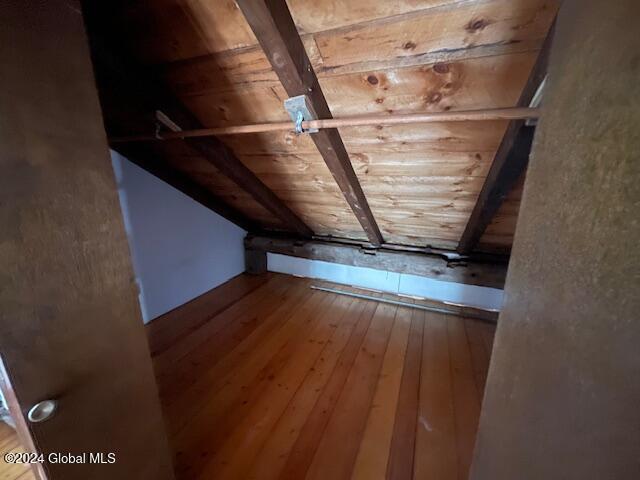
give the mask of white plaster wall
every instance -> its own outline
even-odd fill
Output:
[[[295,257],[272,253],[267,253],[268,270],[270,271],[326,280],[337,283],[405,295],[416,296],[448,303],[467,305],[489,310],[500,311],[503,299],[503,290],[499,289],[437,280],[410,274],[403,274],[363,267],[352,266]]]
[[[143,317],[145,323],[215,287],[244,271],[244,254],[243,239],[246,232],[238,227],[132,163],[112,150],[112,162],[118,186],[121,205],[135,272],[140,292],[139,298]]]

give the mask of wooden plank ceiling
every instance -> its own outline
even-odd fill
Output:
[[[517,102],[558,8],[555,0],[400,0],[394,1],[288,0],[288,5],[333,117],[374,113],[398,113],[510,107]],[[210,127],[289,120],[282,104],[288,96],[239,8],[233,0],[140,0],[109,3],[109,15],[116,20],[113,31],[140,64],[151,69],[202,124]],[[385,242],[455,248],[464,230],[508,123],[499,121],[343,128],[339,131],[363,191]],[[219,137],[315,234],[366,240],[367,236],[310,137],[286,132]],[[177,140],[153,145],[165,160],[264,228],[286,230],[286,226],[201,156]],[[522,187],[522,179],[509,195],[480,240],[479,249],[490,251],[508,250],[512,241]]]

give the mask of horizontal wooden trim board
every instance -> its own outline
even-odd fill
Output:
[[[367,300],[420,310],[436,313],[440,313],[451,315],[462,316],[490,321],[496,323],[498,318],[499,311],[489,309],[465,306],[423,299],[418,297],[401,295],[394,296],[386,293],[384,297],[374,290],[367,293],[355,293],[351,291],[338,288],[332,288],[323,286],[311,285],[311,289]]]
[[[494,288],[444,281],[417,275],[392,272],[375,268],[339,264],[331,262],[301,258],[273,253],[267,253],[267,263],[269,272],[288,274],[306,278],[322,280],[349,286],[387,293],[400,297],[424,300],[435,303],[440,306],[447,306],[464,307],[466,310],[497,313],[500,309],[502,304],[502,290]]]
[[[302,121],[302,130],[381,125],[388,126],[421,123],[450,122],[513,120],[535,119],[539,117],[539,108],[516,107],[514,108],[502,108],[475,110],[413,113],[409,114],[381,115],[365,115],[350,117]],[[163,132],[159,134],[135,135],[109,138],[111,144],[145,141],[151,141],[240,134],[272,132],[277,131],[295,131],[295,124],[291,122],[273,122],[266,123],[187,130]]]
[[[302,240],[250,235],[245,238],[245,249],[256,250],[340,264],[414,275],[449,282],[503,289],[507,268],[506,262],[492,263],[469,260],[461,261],[452,261],[444,258],[446,254],[431,254],[407,251],[392,250],[387,248],[369,249],[353,244],[315,240]]]

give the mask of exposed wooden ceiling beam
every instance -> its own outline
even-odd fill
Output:
[[[248,232],[256,233],[263,230],[257,223],[216,196],[208,189],[192,180],[188,176],[163,162],[143,145],[129,145],[118,146],[118,151],[130,161],[188,196],[199,203],[225,218]]]
[[[493,256],[485,254],[477,259],[469,258],[462,260],[448,260],[447,255],[403,250],[394,250],[384,247],[372,250],[353,244],[348,244],[331,240],[287,238],[275,235],[263,236],[248,235],[245,240],[245,247],[249,250],[256,250],[335,263],[415,275],[451,282],[497,288],[503,288],[508,264],[502,256]]]
[[[312,106],[319,118],[326,119],[332,118],[331,113],[285,0],[236,0],[238,4],[289,96],[307,95]],[[337,129],[326,129],[310,135],[350,206],[372,244],[381,245],[383,239],[352,165],[345,147]]]
[[[512,120],[509,125],[496,153],[480,194],[457,247],[458,252],[466,254],[474,250],[487,227],[493,218],[506,197],[521,176],[526,170],[533,137],[533,127],[527,127],[524,120]],[[550,28],[539,55],[521,95],[517,107],[528,107],[546,75],[551,43],[553,38],[555,22]]]
[[[124,49],[116,46],[117,29],[110,30],[101,10],[94,5],[101,2],[85,2],[84,10],[98,85],[102,95],[102,90],[110,90],[112,97],[120,96],[127,98],[125,102],[120,101],[117,103],[131,110],[133,101],[143,114],[142,118],[148,122],[144,129],[151,132],[154,127],[154,111],[160,110],[182,129],[197,129],[203,126],[199,121],[169,90],[165,88],[154,78],[127,58]],[[233,181],[266,209],[276,216],[291,231],[306,237],[313,235],[313,231],[247,167],[236,157],[234,153],[215,137],[189,138],[184,141],[197,151],[223,174]],[[109,116],[108,109],[113,108],[110,102],[103,102],[106,120]]]
[[[220,171],[233,181],[242,189],[249,193],[256,201],[282,221],[284,225],[293,231],[305,237],[311,237],[314,232],[244,164],[236,157],[234,153],[215,138],[190,138],[184,140],[202,154]]]

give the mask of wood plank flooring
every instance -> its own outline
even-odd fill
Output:
[[[158,354],[192,331],[198,328],[214,315],[222,311],[267,281],[270,274],[258,276],[240,275],[235,277],[207,293],[206,295],[202,295],[156,319],[147,326],[150,349],[153,355]]]
[[[220,290],[215,289],[196,301],[199,320],[192,320],[182,307],[164,316],[160,325],[148,324],[150,344],[163,346],[155,349],[154,362],[166,423],[175,457],[177,479],[412,479],[435,478],[442,480],[467,478],[474,442],[495,327],[485,322],[348,297],[310,289],[310,285],[327,283],[271,273],[259,279],[237,277]],[[342,290],[358,291],[341,285]]]
[[[29,465],[21,464],[8,464],[3,460],[6,453],[20,453],[25,452],[14,429],[0,420],[0,480],[34,480],[35,477]]]

